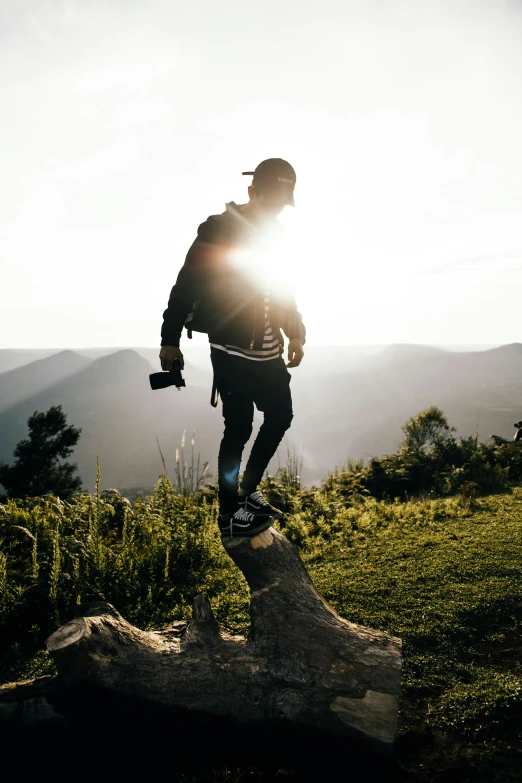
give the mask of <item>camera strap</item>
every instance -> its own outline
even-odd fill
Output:
[[[213,382],[211,396],[210,403],[212,407],[217,407],[219,396],[219,390],[217,386],[216,379],[215,375],[213,375]]]

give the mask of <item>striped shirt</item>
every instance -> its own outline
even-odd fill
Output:
[[[255,361],[265,361],[280,357],[281,352],[279,340],[274,334],[269,318],[269,312],[271,300],[270,289],[265,289],[264,294],[264,337],[261,349],[256,350],[227,344],[223,345],[211,343],[211,347],[221,350],[229,354],[243,357]]]

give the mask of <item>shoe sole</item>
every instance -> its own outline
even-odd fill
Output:
[[[276,510],[269,512],[263,512],[261,508],[255,508],[252,506],[246,506],[245,509],[251,513],[258,514],[269,513],[271,517],[280,518],[284,516],[284,512]]]
[[[252,530],[241,532],[233,531],[231,535],[229,528],[225,531],[221,529],[221,538],[228,538],[252,537],[267,529],[271,526],[274,519],[272,514],[267,521],[256,528]]]

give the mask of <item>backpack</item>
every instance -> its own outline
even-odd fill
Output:
[[[192,305],[192,309],[188,314],[184,324],[187,331],[187,337],[192,340],[192,332],[194,331],[202,333],[208,333],[208,320],[205,319],[204,310],[201,306],[202,298],[200,297],[194,301]]]
[[[192,340],[192,332],[195,331],[203,333],[208,333],[208,323],[205,322],[204,312],[200,305],[201,305],[202,297],[200,297],[192,303],[192,309],[187,316],[184,325],[187,331],[187,337]],[[219,391],[217,385],[215,376],[214,374],[210,403],[213,407],[217,407],[219,395]]]

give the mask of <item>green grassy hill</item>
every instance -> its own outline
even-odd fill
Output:
[[[370,498],[343,498],[332,481],[312,490],[297,490],[283,470],[280,477],[265,480],[265,492],[287,508],[288,516],[281,529],[297,547],[319,591],[345,619],[402,637],[404,645],[402,692],[395,757],[401,781],[468,781],[472,783],[522,780],[522,488],[516,487],[502,494],[476,499],[456,495],[452,498],[386,502]],[[216,529],[217,508],[213,487],[187,498],[174,494],[169,480],[161,478],[151,498],[130,504],[116,494],[76,495],[69,504],[50,497],[0,504],[0,636],[2,640],[0,682],[12,681],[54,671],[43,647],[46,636],[70,617],[79,603],[100,597],[114,604],[127,620],[142,628],[158,628],[170,621],[189,616],[192,597],[199,591],[207,592],[219,621],[243,632],[248,626],[248,595],[244,579],[223,551]],[[216,772],[215,780],[252,780],[243,769]]]

